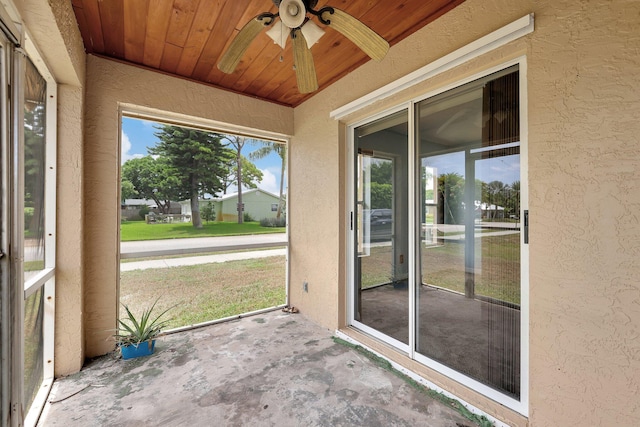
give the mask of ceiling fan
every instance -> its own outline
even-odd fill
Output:
[[[217,65],[220,70],[228,74],[233,73],[243,55],[251,43],[265,27],[272,27],[266,34],[284,49],[288,36],[292,40],[294,63],[298,88],[301,93],[310,93],[318,89],[317,77],[312,55],[310,49],[325,32],[313,22],[308,15],[316,16],[319,22],[336,30],[349,39],[373,59],[380,60],[384,57],[389,49],[389,43],[367,26],[352,16],[341,10],[328,6],[315,10],[318,0],[272,0],[279,12],[275,14],[268,12],[259,14],[243,27],[222,56]],[[281,19],[276,22],[277,17]]]

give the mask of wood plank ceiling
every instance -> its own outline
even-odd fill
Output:
[[[87,53],[109,58],[285,105],[296,106],[371,59],[340,33],[313,20],[327,32],[312,49],[320,90],[311,94],[300,94],[297,88],[290,39],[284,51],[263,32],[252,42],[233,74],[223,74],[216,66],[218,59],[245,23],[262,12],[278,13],[272,0],[71,0]],[[329,5],[345,11],[363,22],[387,40],[392,46],[463,2],[458,0],[319,0],[316,9]]]

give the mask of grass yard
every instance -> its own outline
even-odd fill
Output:
[[[475,239],[476,270],[475,279],[475,294],[490,297],[520,305],[520,234],[513,234],[493,236],[489,235]],[[436,286],[462,293],[465,291],[464,241],[446,241],[441,245],[422,248],[422,283]],[[371,247],[370,256],[361,257],[361,285],[363,289],[390,282],[393,274],[392,246],[387,246]]]
[[[499,236],[486,236],[482,238],[475,239],[475,257],[476,261],[475,282],[475,294],[490,297],[516,304],[520,304],[520,237],[518,233]],[[465,288],[464,242],[446,241],[443,245],[422,249],[422,282],[463,293]]]
[[[393,260],[392,245],[387,246],[377,246],[371,247],[369,256],[360,257],[361,267],[361,288],[365,289],[379,285],[388,283],[392,280],[393,274]]]
[[[240,224],[229,222],[215,222],[203,223],[203,229],[195,229],[191,223],[170,223],[148,224],[143,221],[129,221],[121,223],[121,241],[132,241],[202,237],[243,235],[277,233],[285,233],[285,227],[262,227],[259,222],[247,222]]]
[[[169,307],[173,307],[166,316],[170,321],[168,328],[181,327],[279,305],[286,303],[285,278],[285,256],[277,256],[257,259],[148,270],[141,270],[121,273],[120,288],[120,301],[128,306],[134,314],[138,315],[159,297],[157,307],[158,313]],[[120,311],[121,318],[125,312],[121,306]]]

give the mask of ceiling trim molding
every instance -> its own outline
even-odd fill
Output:
[[[330,117],[334,119],[339,120],[372,103],[389,97],[403,90],[451,69],[461,64],[533,32],[534,28],[534,14],[531,13],[519,19],[448,54],[393,82],[330,112]]]

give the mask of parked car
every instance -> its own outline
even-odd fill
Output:
[[[393,224],[393,216],[392,209],[374,209],[370,211],[370,241],[390,241],[392,236]]]

